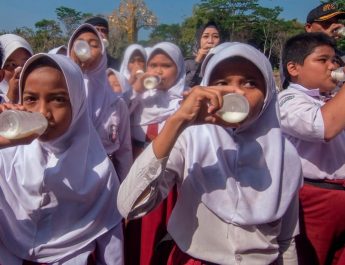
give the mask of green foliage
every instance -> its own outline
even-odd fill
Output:
[[[37,29],[35,34],[32,39],[34,45],[33,45],[36,51],[37,50],[47,52],[51,49],[60,45],[64,44],[65,40],[65,38],[63,38],[62,31],[59,25],[56,21],[43,19],[44,20],[38,21],[35,25],[36,29]]]
[[[230,41],[239,41],[251,44],[263,51],[271,61],[274,67],[278,66],[279,57],[281,48],[286,39],[293,35],[304,31],[303,24],[295,20],[284,20],[279,17],[283,9],[280,7],[269,8],[258,5],[258,0],[200,0],[200,3],[194,6],[192,15],[186,18],[179,24],[159,24],[154,27],[147,41],[138,41],[145,46],[151,46],[160,41],[170,41],[178,45],[186,57],[192,55],[195,41],[196,30],[203,24],[210,20],[214,21],[220,26],[223,40]],[[24,27],[13,31],[13,33],[20,35],[29,41],[35,52],[47,51],[54,47],[67,43],[68,38],[79,24],[94,14],[89,13],[83,13],[71,8],[63,6],[56,8],[57,21],[44,19],[35,23],[35,29],[31,29]],[[124,22],[111,24],[110,31],[110,45],[107,52],[121,59],[124,49],[129,45],[128,32],[122,28],[130,24]],[[155,25],[156,21],[154,19],[148,24],[140,23],[136,25],[137,29]],[[120,19],[126,10],[121,13],[114,9],[112,15],[112,19]],[[145,12],[142,13],[143,18],[154,18],[156,14]],[[345,48],[345,40],[339,40],[339,48]],[[345,9],[345,0],[338,0],[337,3]],[[138,21],[147,21],[138,17]],[[129,1],[122,0],[123,5]],[[145,1],[141,1],[143,5]]]
[[[196,9],[195,16],[199,17],[200,21],[211,20],[211,19],[221,26],[225,34],[225,39],[232,41],[243,41],[247,36],[246,30],[251,23],[252,19],[252,15],[254,11],[258,6],[258,0],[201,0],[201,4],[200,4],[198,9]]]
[[[150,35],[150,39],[151,38],[153,42],[165,41],[169,41],[175,43],[177,43],[181,38],[181,30],[179,24],[170,24],[172,25],[165,24],[161,24],[157,26]]]
[[[340,50],[345,51],[345,39],[343,38],[344,39],[339,39],[337,42],[337,46]],[[343,11],[345,11],[345,0],[339,0],[335,1],[340,9]],[[342,21],[343,23],[343,25],[345,21]]]
[[[201,0],[201,4],[197,5],[193,14],[195,21],[203,23],[211,19],[215,21],[222,29],[224,35],[223,39],[230,41],[236,41],[248,43],[260,49],[271,61],[273,65],[277,67],[280,55],[280,51],[285,40],[289,37],[299,32],[303,31],[303,25],[295,21],[286,21],[278,17],[284,9],[277,6],[273,8],[264,7],[259,5],[257,0]]]
[[[199,28],[201,24],[208,22],[206,20],[202,22],[204,23],[200,23],[200,19],[196,16],[193,16],[188,18],[182,23],[181,30],[181,34],[182,36],[180,42],[181,48],[183,52],[186,57],[189,57],[193,55],[193,47],[195,43],[195,40],[197,28]]]
[[[90,13],[84,13],[77,11],[74,9],[63,6],[56,8],[55,12],[59,21],[61,22],[65,29],[66,35],[70,36],[77,27],[83,22],[85,18],[91,17],[93,15]]]

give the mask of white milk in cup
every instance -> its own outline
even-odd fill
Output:
[[[135,76],[138,78],[142,76],[144,73],[145,72],[141,69],[140,69],[135,72]]]
[[[230,93],[223,96],[223,105],[221,109],[217,111],[217,114],[220,118],[229,123],[237,123],[241,122],[248,116],[249,110],[249,104],[247,98],[239,94],[235,93]]]
[[[152,89],[156,88],[159,84],[161,81],[160,77],[158,76],[148,76],[150,77],[146,77],[143,82],[144,87],[149,90]]]
[[[332,71],[331,74],[331,76],[334,80],[339,81],[345,81],[345,74],[343,68],[344,67],[341,67],[337,69]]]

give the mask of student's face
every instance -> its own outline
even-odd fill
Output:
[[[109,75],[108,73],[108,80],[114,92],[121,93],[122,91],[122,89],[120,83],[119,83],[117,78],[115,74],[114,73],[110,73]]]
[[[335,56],[335,52],[333,48],[327,45],[326,45],[316,47],[312,53],[305,58],[303,65],[295,64],[291,64],[292,67],[288,67],[292,82],[299,84],[309,89],[318,89],[322,92],[327,92],[332,90],[337,86],[337,81],[333,80],[331,76],[331,71],[339,67]]]
[[[8,57],[8,58],[5,63],[3,69],[9,72],[14,73],[14,71],[19,65],[21,68],[30,57],[31,56],[29,52],[25,49],[24,48],[20,48],[16,50]]]
[[[95,68],[98,64],[100,61],[102,57],[102,46],[101,41],[98,37],[94,32],[82,32],[74,41],[78,40],[82,40],[86,41],[89,45],[91,50],[91,58],[89,59],[85,62],[81,62],[76,55],[73,49],[73,47],[71,51],[71,57],[74,61],[78,63],[82,70],[91,70]]]
[[[157,89],[162,90],[167,90],[169,89],[175,84],[178,72],[177,67],[173,60],[168,56],[164,53],[157,53],[152,56],[147,65],[147,73],[150,73],[159,76],[161,79],[161,81],[157,88]]]
[[[213,27],[207,27],[203,32],[201,36],[200,43],[200,48],[205,49],[210,49],[218,45],[220,41],[220,38],[219,33],[217,29]]]
[[[48,127],[44,134],[38,138],[42,141],[48,141],[53,140],[64,134],[68,129],[72,120],[72,109],[66,83],[62,72],[52,67],[45,66],[36,69],[29,73],[25,82],[23,92],[23,106],[29,111],[42,113],[48,119]]]
[[[134,73],[138,70],[145,70],[145,59],[141,53],[140,51],[134,51],[130,58],[128,65],[128,69],[130,73]]]
[[[264,103],[266,87],[264,78],[259,69],[252,63],[246,59],[241,57],[234,57],[228,59],[221,62],[214,68],[210,77],[209,85],[220,86],[232,86],[241,90],[244,92],[244,95],[247,99],[250,107],[250,111],[246,120],[247,121],[254,119],[260,112],[262,108]]]

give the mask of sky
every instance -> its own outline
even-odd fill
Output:
[[[113,10],[118,8],[120,0],[8,0],[10,1],[1,0],[2,4],[0,8],[0,30],[10,31],[22,27],[28,27],[34,29],[34,24],[43,19],[52,19],[57,20],[55,9],[58,7],[65,6],[84,13],[89,13],[105,15],[109,15]],[[180,23],[186,18],[192,15],[193,6],[201,2],[200,0],[144,0],[148,8],[154,12],[158,18],[158,23],[170,24],[175,23]],[[259,0],[259,5],[272,8],[272,7],[279,6],[283,8],[283,11],[279,17],[287,20],[296,19],[301,22],[304,22],[307,14],[310,10],[320,4],[320,0]],[[139,39],[145,39],[148,33],[142,30],[139,34]]]

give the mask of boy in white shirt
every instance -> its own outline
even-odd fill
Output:
[[[331,77],[331,72],[340,66],[336,58],[335,45],[332,39],[323,33],[303,33],[289,39],[283,48],[282,63],[285,77],[284,90],[279,95],[279,103],[281,114],[281,123],[283,131],[296,148],[302,162],[304,185],[300,192],[300,200],[302,208],[301,223],[301,235],[297,243],[297,249],[299,254],[300,264],[344,264],[345,260],[344,251],[345,215],[345,194],[344,190],[345,180],[345,110],[344,106],[345,98],[345,91],[344,84],[334,98],[327,97],[337,85],[337,81]]]

